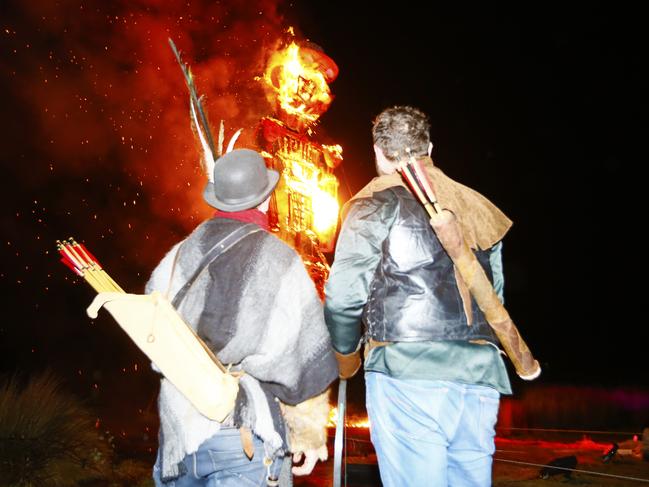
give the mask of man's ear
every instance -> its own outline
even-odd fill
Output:
[[[394,173],[397,169],[397,165],[386,158],[381,148],[375,145],[374,145],[377,173],[380,175],[386,175]]]

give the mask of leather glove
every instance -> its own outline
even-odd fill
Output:
[[[335,355],[338,362],[339,372],[339,379],[347,379],[353,377],[359,370],[361,365],[361,361],[360,350],[347,354],[342,354],[335,351]]]

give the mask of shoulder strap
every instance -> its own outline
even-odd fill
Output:
[[[183,287],[178,291],[171,304],[177,309],[196,279],[208,265],[224,252],[229,249],[247,235],[263,230],[257,225],[250,223],[236,229],[218,242],[205,254],[194,273]]]

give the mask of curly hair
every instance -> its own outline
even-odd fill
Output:
[[[426,114],[416,108],[409,106],[394,106],[381,112],[373,121],[372,132],[374,145],[380,148],[386,158],[393,163],[411,155],[418,157],[428,155],[430,123]]]

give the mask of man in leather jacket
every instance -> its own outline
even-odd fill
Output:
[[[503,280],[501,258],[502,239],[512,222],[481,194],[450,179],[432,163],[428,117],[415,107],[397,106],[385,110],[375,118],[372,131],[378,176],[347,203],[330,276],[326,285],[325,316],[339,364],[341,378],[352,377],[361,366],[360,349],[364,342],[366,397],[371,433],[384,486],[490,485],[495,431],[500,394],[511,394],[511,387],[497,338],[458,274],[432,229],[425,209],[408,189],[397,171],[400,162],[413,156],[423,161],[442,207],[451,210],[457,217],[464,236],[502,300]]]

